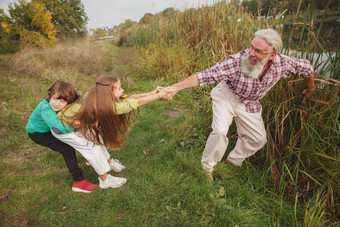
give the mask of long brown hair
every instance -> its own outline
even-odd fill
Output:
[[[82,107],[75,116],[74,120],[79,120],[80,124],[77,126],[86,139],[96,144],[104,145],[111,149],[117,149],[126,141],[126,133],[129,128],[129,114],[117,114],[114,107],[115,102],[120,101],[115,99],[113,93],[115,86],[119,79],[115,76],[105,75],[101,75],[97,80],[95,85],[88,89],[80,98],[80,102],[82,102]]]
[[[57,99],[61,99],[65,100],[69,104],[75,101],[79,96],[78,94],[72,85],[72,84],[69,83],[61,80],[57,80],[48,90],[48,98],[45,100],[49,101],[50,99],[54,94],[58,93],[58,95]]]

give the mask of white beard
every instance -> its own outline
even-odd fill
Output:
[[[250,64],[249,57],[249,55],[247,55],[243,57],[242,62],[242,73],[243,73],[248,76],[253,78],[258,79],[263,71],[263,69],[266,63],[268,62],[269,56],[264,59],[265,60],[259,61],[254,65]]]

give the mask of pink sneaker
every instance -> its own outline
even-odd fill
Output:
[[[98,187],[98,185],[92,184],[86,180],[81,180],[83,181],[75,181],[73,182],[72,191],[77,192],[90,193]]]

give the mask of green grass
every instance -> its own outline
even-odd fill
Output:
[[[132,226],[284,226],[295,224],[293,203],[277,197],[274,191],[264,185],[260,179],[262,175],[248,164],[239,169],[234,169],[221,163],[217,166],[215,176],[217,180],[213,183],[207,182],[201,169],[200,161],[206,138],[197,129],[201,121],[192,110],[195,101],[187,103],[188,97],[195,96],[196,90],[182,92],[171,102],[160,100],[139,108],[140,112],[128,136],[128,140],[119,151],[111,151],[112,157],[119,159],[127,168],[120,173],[114,173],[114,175],[127,178],[127,183],[120,188],[103,190],[99,189],[90,194],[75,193],[71,191],[72,180],[61,156],[47,148],[37,145],[28,138],[25,127],[28,118],[35,107],[45,96],[50,83],[45,80],[19,74],[10,74],[4,68],[0,73],[2,94],[0,99],[1,107],[0,125],[1,131],[1,148],[0,225],[7,226]],[[147,79],[134,79],[124,79],[123,88],[130,87],[126,93],[151,91],[158,85],[169,85],[162,80]],[[98,183],[97,176],[92,168],[86,166],[84,158],[78,154],[78,160],[86,178],[93,183]],[[90,76],[80,85],[74,84],[76,88],[90,86],[94,76]],[[298,209],[297,213],[298,219],[303,220],[304,210]],[[180,116],[169,116],[169,110],[178,111]]]
[[[220,162],[213,174],[217,180],[211,184],[207,183],[200,165],[201,155],[212,125],[210,91],[214,85],[180,92],[172,102],[158,101],[142,107],[125,144],[119,151],[112,151],[112,157],[120,159],[127,168],[117,175],[128,178],[127,184],[117,189],[99,190],[89,195],[78,194],[71,191],[72,182],[61,156],[30,141],[25,131],[27,119],[35,107],[46,95],[46,90],[57,79],[68,80],[80,91],[90,86],[98,75],[105,72],[121,76],[125,93],[138,93],[152,90],[158,85],[166,86],[176,82],[195,72],[203,70],[248,45],[254,31],[260,27],[272,26],[283,21],[260,22],[235,7],[220,2],[213,7],[177,12],[170,19],[158,17],[149,25],[137,26],[135,33],[131,30],[125,38],[134,44],[133,48],[117,48],[108,43],[90,43],[83,39],[63,43],[44,50],[25,50],[15,55],[0,55],[1,104],[0,127],[0,147],[2,152],[0,170],[0,225],[52,225],[67,225],[169,226],[337,226],[339,209],[339,137],[340,133],[339,116],[339,51],[336,47],[328,51],[327,42],[320,38],[321,30],[314,28],[310,22],[316,15],[311,7],[310,17],[303,20],[302,31],[288,34],[284,37],[286,50],[298,46],[301,53],[314,62],[317,88],[310,101],[300,95],[305,86],[303,81],[295,77],[281,81],[261,100],[268,139],[267,145],[254,156],[248,159],[241,169],[233,169]],[[86,178],[92,182],[97,182],[97,176],[91,167],[86,167],[84,159],[79,155],[79,162]],[[233,123],[228,134],[230,141],[226,154],[234,147],[237,137],[236,128]],[[319,66],[321,60],[316,53],[320,50],[334,54],[326,60],[326,66]],[[241,16],[247,26],[241,26],[235,20]],[[174,112],[182,114],[176,118],[170,114]],[[227,21],[227,15],[233,15],[232,19]]]

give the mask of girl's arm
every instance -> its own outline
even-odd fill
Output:
[[[149,92],[140,94],[136,94],[130,95],[128,97],[133,99],[137,99],[145,97],[159,93],[162,88],[163,87],[158,87],[153,91]]]
[[[174,93],[175,91],[175,90],[169,87],[165,88],[158,88],[154,91],[149,93],[151,93],[152,94],[142,97],[138,98],[134,98],[138,101],[139,106],[142,106],[156,100],[160,98],[164,98],[167,94]],[[158,93],[154,92],[157,90],[158,90]]]
[[[131,96],[128,97],[130,98],[125,99],[120,102],[118,102],[114,103],[114,108],[116,113],[119,114],[123,114],[128,113],[135,109],[136,109],[140,106],[147,104],[160,98],[164,98],[166,94],[171,94],[176,91],[175,90],[169,87],[167,88],[157,88],[155,91],[138,95],[133,96],[138,98],[131,98]],[[156,90],[159,89],[158,91]]]

